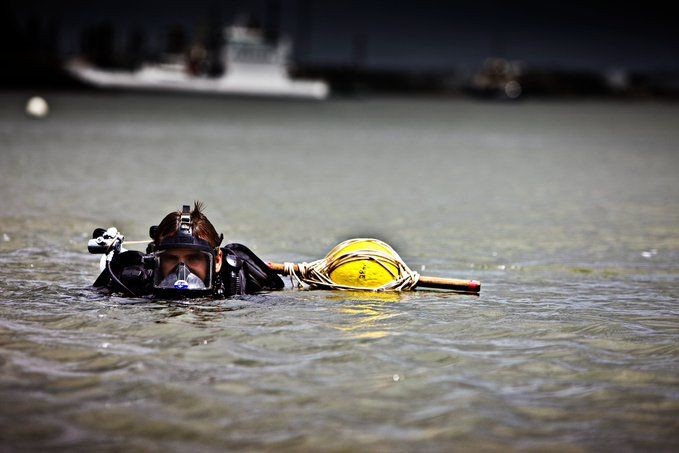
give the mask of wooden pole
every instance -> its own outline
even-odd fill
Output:
[[[420,276],[416,287],[432,288],[453,290],[456,291],[472,293],[479,293],[481,288],[481,282],[474,280],[470,280],[447,278]]]
[[[421,276],[420,277],[415,288],[420,287],[424,288],[445,289],[460,292],[479,294],[481,287],[481,282],[474,280],[470,280],[446,278]],[[285,274],[285,268],[284,264],[270,262],[268,264],[271,269],[277,273],[281,274]],[[295,263],[294,268],[295,272],[299,272],[299,267]]]

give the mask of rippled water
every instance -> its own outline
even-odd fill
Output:
[[[27,95],[0,95],[0,449],[203,451],[233,449],[448,451],[452,450],[676,450],[679,446],[679,105],[649,103],[539,102],[504,104],[425,100],[351,100],[316,104],[134,95],[47,95],[53,114],[44,121],[29,120],[22,113]],[[86,253],[86,241],[94,227],[115,225],[130,239],[144,239],[150,225],[194,198],[205,200],[209,217],[230,241],[245,242],[266,260],[313,260],[347,237],[374,235],[392,244],[412,267],[426,275],[481,279],[483,285],[480,297],[430,291],[386,295],[292,290],[228,300],[186,304],[104,296],[88,288],[98,273],[98,258]]]

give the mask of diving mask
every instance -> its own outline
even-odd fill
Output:
[[[205,295],[213,290],[214,284],[215,261],[218,249],[212,247],[207,241],[193,235],[193,229],[190,217],[190,209],[189,205],[184,205],[181,214],[179,227],[176,233],[161,240],[152,249],[154,256],[154,291],[159,294],[171,297],[187,297]],[[150,234],[152,238],[156,238],[156,227],[151,227]]]
[[[214,265],[214,257],[212,253],[206,251],[189,248],[174,249],[155,251],[154,288],[158,290],[173,290],[179,295],[189,295],[194,291],[204,291],[212,289],[212,280]]]

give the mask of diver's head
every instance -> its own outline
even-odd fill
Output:
[[[216,278],[222,266],[222,253],[219,247],[224,236],[218,235],[214,227],[202,212],[203,204],[197,201],[192,212],[189,205],[183,205],[183,210],[169,213],[157,227],[151,227],[150,234],[153,240],[152,248],[155,256],[154,283],[154,290],[157,294],[169,297],[188,297],[208,295],[215,291]]]

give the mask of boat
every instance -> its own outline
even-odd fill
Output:
[[[287,40],[281,40],[272,44],[266,42],[260,30],[240,25],[234,25],[224,29],[225,44],[221,53],[221,60],[224,70],[220,76],[213,76],[195,71],[196,65],[188,58],[174,56],[161,63],[144,63],[135,71],[109,70],[98,68],[80,59],[70,61],[66,66],[66,70],[74,77],[90,85],[105,89],[124,89],[243,96],[292,98],[322,100],[328,97],[330,91],[326,82],[319,80],[293,80],[289,75],[291,46]]]
[[[522,73],[521,63],[514,61],[509,61],[503,58],[487,58],[481,69],[474,74],[470,81],[468,88],[471,93],[479,97],[496,99],[515,100],[519,98],[522,94],[522,87],[520,80]]]

